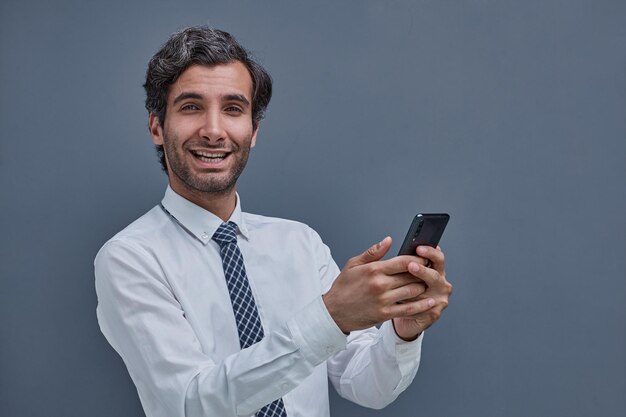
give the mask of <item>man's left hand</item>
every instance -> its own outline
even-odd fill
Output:
[[[452,292],[452,285],[446,280],[444,255],[439,246],[436,249],[428,246],[419,246],[416,250],[417,255],[430,261],[428,266],[422,265],[415,261],[409,265],[409,272],[416,277],[422,280],[426,287],[425,291],[415,299],[424,299],[431,298],[434,302],[432,308],[424,312],[413,316],[403,317],[397,317],[393,319],[393,325],[398,336],[403,339],[409,341],[414,340],[426,329],[439,319],[443,311],[448,305],[449,298]]]

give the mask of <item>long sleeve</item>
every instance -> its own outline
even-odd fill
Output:
[[[148,417],[191,417],[208,415],[224,417],[249,415],[295,388],[331,355],[345,348],[347,339],[339,330],[326,310],[319,296],[280,326],[268,333],[263,340],[220,361],[214,361],[203,352],[201,346],[163,272],[158,258],[142,247],[113,239],[102,248],[95,260],[96,287],[98,298],[97,316],[102,332],[124,361],[135,384]]]
[[[346,349],[338,352],[327,360],[328,377],[340,396],[365,407],[380,409],[392,402],[408,387],[416,375],[420,361],[423,333],[416,341],[406,342],[397,336],[391,322],[387,321],[380,327],[351,332],[348,338]],[[320,240],[316,256],[325,291],[329,289],[340,271],[330,254],[330,250]]]
[[[416,340],[411,342],[406,342],[398,338],[390,321],[386,321],[379,329],[370,329],[359,332],[352,332],[348,338],[347,349],[337,353],[327,361],[329,378],[337,392],[344,398],[366,407],[380,409],[391,403],[409,386],[416,374],[419,367],[423,334]]]

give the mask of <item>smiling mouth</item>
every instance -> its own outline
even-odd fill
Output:
[[[191,151],[192,154],[198,159],[204,162],[211,163],[216,163],[221,161],[225,159],[229,154],[228,152],[217,152],[195,151]]]

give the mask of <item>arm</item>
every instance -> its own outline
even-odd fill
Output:
[[[330,381],[342,397],[363,406],[378,409],[385,407],[396,399],[412,382],[417,372],[420,362],[422,336],[411,342],[405,342],[395,334],[391,321],[385,321],[379,329],[374,328],[363,331],[352,332],[348,339],[347,349],[336,354],[327,361]]]
[[[214,361],[203,352],[193,330],[185,318],[184,312],[170,288],[155,256],[144,249],[126,242],[114,241],[104,246],[95,260],[96,287],[98,298],[97,315],[102,332],[124,361],[135,384],[147,416],[190,417],[205,415],[217,415],[222,417],[248,415],[292,390],[329,356],[345,347],[346,337],[337,329],[319,297],[274,331],[267,333],[263,340],[220,361]]]
[[[424,266],[429,259],[433,262],[433,267],[443,271],[443,254],[419,251],[419,255],[424,257],[403,256],[384,261],[380,261],[391,245],[391,239],[387,238],[362,254],[349,260],[323,299],[331,315],[343,331],[350,332],[347,350],[338,353],[328,361],[330,378],[340,395],[362,405],[374,408],[382,408],[394,400],[410,383],[416,374],[419,363],[423,330],[432,324],[445,308],[451,288],[443,275],[434,277],[431,269]],[[359,331],[366,326],[384,322],[379,330],[371,328],[364,331]]]

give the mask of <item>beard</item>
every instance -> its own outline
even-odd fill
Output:
[[[234,187],[239,177],[243,171],[247,163],[249,155],[251,137],[241,146],[231,141],[229,146],[208,146],[205,140],[191,140],[184,143],[182,148],[177,148],[175,144],[180,143],[174,135],[164,133],[164,150],[169,170],[170,175],[174,175],[180,179],[190,190],[208,193],[226,193],[231,191]],[[194,157],[188,149],[194,147],[201,148],[209,152],[228,152],[227,158],[232,158],[230,169],[226,172],[213,172],[207,171],[198,173],[193,170],[188,161],[189,156]]]

